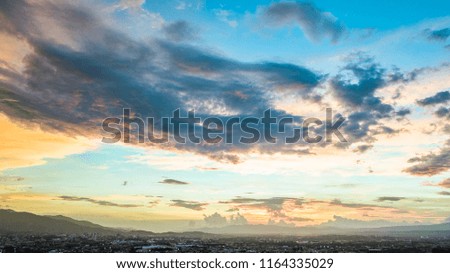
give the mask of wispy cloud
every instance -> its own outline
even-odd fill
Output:
[[[189,201],[177,199],[175,200],[171,200],[172,204],[171,202],[170,206],[179,207],[180,207],[193,210],[198,211],[204,210],[208,203],[204,203],[195,201]]]
[[[403,200],[407,198],[403,197],[396,197],[386,196],[382,196],[384,197],[380,197],[375,200],[379,202],[389,201],[393,202]]]
[[[179,185],[187,185],[191,183],[186,182],[173,179],[164,179],[163,181],[157,182],[162,184]]]
[[[58,198],[61,200],[67,201],[82,202],[87,202],[102,206],[115,207],[127,208],[131,208],[142,207],[141,205],[133,204],[120,204],[108,201],[98,200],[90,198],[85,197],[67,196],[59,196]]]
[[[414,157],[408,160],[409,163],[414,163],[416,164],[406,169],[403,171],[413,175],[420,176],[433,176],[446,171],[450,169],[450,140],[444,146],[436,152],[425,155]]]
[[[25,178],[20,176],[0,176],[0,183],[5,182],[17,182],[25,180]]]

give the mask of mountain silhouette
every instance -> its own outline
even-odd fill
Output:
[[[39,234],[76,234],[91,233],[106,234],[116,234],[119,230],[108,228],[86,221],[80,221],[64,216],[41,216],[26,212],[18,212],[11,210],[0,210],[0,233],[16,233]]]

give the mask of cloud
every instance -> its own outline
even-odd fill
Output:
[[[175,9],[180,10],[185,10],[187,6],[186,2],[182,1],[179,1],[175,8]]]
[[[450,119],[450,108],[442,107],[440,107],[437,111],[436,109],[435,115],[440,118],[445,118]]]
[[[177,21],[172,23],[171,23],[164,26],[163,30],[165,34],[168,39],[177,42],[191,40],[195,39],[196,38],[196,34],[194,29],[190,26],[190,24],[185,21]]]
[[[278,221],[273,219],[269,219],[267,223],[267,225],[277,226],[288,227],[295,227],[295,224],[293,223],[289,223],[282,219],[281,219]]]
[[[231,19],[229,18],[233,16],[233,14],[232,12],[228,10],[219,9],[214,11],[215,13],[215,14],[219,20],[229,25],[230,27],[235,28],[238,26],[238,21],[233,19]]]
[[[248,224],[248,220],[242,215],[238,213],[235,215],[231,215],[229,220],[229,224],[234,225],[244,225]]]
[[[277,214],[283,210],[284,203],[289,201],[294,203],[297,205],[301,205],[304,200],[303,198],[282,197],[260,198],[250,198],[239,197],[226,201],[222,201],[219,203],[228,204],[233,204],[237,207],[241,207],[254,208],[264,209],[272,213]]]
[[[403,200],[407,198],[403,197],[394,197],[385,196],[381,197],[378,197],[376,201],[378,202],[391,201],[393,202]]]
[[[65,1],[54,6],[50,1],[41,3],[5,0],[0,3],[1,31],[10,33],[28,44],[30,49],[23,60],[24,69],[20,71],[4,69],[0,71],[1,99],[8,103],[0,103],[0,110],[16,120],[28,123],[38,124],[42,127],[67,134],[99,138],[98,127],[103,119],[110,116],[120,116],[123,108],[131,108],[135,116],[160,118],[171,115],[172,111],[179,108],[183,111],[194,108],[201,117],[214,115],[224,120],[233,113],[242,116],[261,114],[265,109],[272,108],[274,98],[282,96],[286,90],[295,90],[295,96],[307,100],[317,100],[321,96],[315,89],[326,79],[324,75],[294,64],[278,62],[244,62],[227,58],[207,49],[153,37],[143,41],[130,36],[104,22],[99,13],[82,5],[75,6]],[[220,156],[209,156],[213,159],[236,163],[240,160],[234,153],[247,150],[265,150],[273,153],[273,147],[258,145],[257,149],[248,145],[176,145],[172,143],[160,148],[188,150],[205,155],[210,155],[217,151]],[[279,146],[281,152],[292,152],[292,148]],[[284,111],[276,110],[277,116],[286,115]],[[49,32],[55,26],[59,27],[57,32]],[[49,19],[51,23],[38,23]]]
[[[173,179],[164,179],[163,181],[157,182],[163,184],[180,185],[187,185],[191,183],[186,182]]]
[[[437,194],[445,196],[450,196],[450,192],[446,191],[442,191]]]
[[[373,145],[362,145],[358,146],[355,150],[354,148],[354,152],[364,153],[365,152],[371,149],[372,147],[373,149]]]
[[[117,4],[117,8],[124,10],[129,9],[135,10],[139,10],[143,8],[141,7],[145,4],[146,0],[119,0],[121,1]]]
[[[183,111],[195,108],[202,117],[214,115],[222,119],[235,115],[241,117],[258,114],[268,108],[274,108],[276,100],[286,96],[313,103],[322,103],[323,91],[318,89],[326,83],[327,75],[293,63],[264,61],[256,62],[247,62],[226,57],[205,47],[177,42],[168,36],[170,24],[163,24],[166,28],[161,29],[166,36],[154,36],[141,39],[123,32],[110,22],[105,22],[98,10],[83,6],[75,6],[68,1],[54,5],[49,2],[42,3],[5,0],[0,3],[0,29],[17,37],[31,48],[23,60],[24,70],[5,69],[0,71],[1,99],[8,103],[0,103],[0,110],[15,120],[40,125],[48,131],[99,139],[99,124],[103,118],[110,116],[120,116],[123,108],[131,108],[136,116],[158,118],[170,115],[173,110],[179,108]],[[378,134],[395,134],[395,129],[382,124],[382,120],[390,118],[394,112],[394,107],[384,101],[377,93],[378,89],[394,81],[405,81],[411,78],[400,73],[389,73],[371,58],[359,57],[347,64],[338,76],[330,78],[332,93],[348,112],[348,119],[343,127],[351,142],[360,141],[357,145],[363,147],[371,145]],[[249,151],[270,154],[293,154],[301,156],[313,153],[308,149],[285,145],[238,145],[189,145],[175,145],[172,143],[155,147],[175,151],[184,150],[202,155],[223,163],[238,164],[246,160],[245,153]],[[330,17],[310,4],[293,4],[308,14],[317,14],[328,20],[322,25],[310,18],[304,23],[312,29],[323,28],[331,32]],[[289,114],[281,109],[275,109],[276,116],[280,117]],[[167,160],[169,165],[174,166],[172,157]],[[342,38],[329,34],[318,38],[329,37]],[[296,120],[302,121],[302,116],[295,116]],[[346,79],[347,73],[354,75]],[[54,152],[59,149],[47,149]],[[127,13],[119,15],[126,17]]]
[[[390,208],[388,207],[375,205],[371,204],[359,203],[351,203],[343,202],[339,199],[334,199],[328,202],[330,205],[339,206],[347,208],[377,208],[375,207],[382,208]]]
[[[289,217],[288,220],[294,222],[309,222],[314,220],[310,218],[300,217]]]
[[[230,216],[229,219],[216,212],[214,214],[208,215],[204,215],[204,221],[207,226],[218,227],[220,227],[228,225],[244,225],[248,224],[248,222],[246,218],[242,215],[238,213]]]
[[[215,213],[208,216],[209,215],[204,215],[204,222],[209,226],[224,226],[228,224],[226,217],[220,215],[219,213],[215,212]]]
[[[359,186],[358,184],[350,183],[343,183],[345,184],[331,185],[327,186],[330,187],[334,187],[347,189],[354,188]]]
[[[307,204],[316,204],[320,203],[335,206],[350,208],[367,208],[372,207],[385,208],[389,208],[389,207],[370,204],[360,203],[351,203],[343,202],[339,199],[327,200],[326,201],[310,199],[289,197],[282,197],[260,198],[250,198],[239,197],[226,201],[222,201],[219,203],[226,204],[230,204],[234,205],[234,208],[242,208],[259,209],[263,209],[268,211],[274,213],[274,215],[280,215],[284,209],[284,205],[288,203],[296,207],[301,207]]]
[[[427,106],[439,104],[446,103],[450,101],[450,92],[448,91],[442,91],[437,93],[433,96],[425,98],[426,99],[418,100],[417,103],[421,106]]]
[[[438,183],[428,182],[423,182],[422,185],[425,186],[439,187],[444,188],[450,188],[450,178],[447,178]]]
[[[411,114],[411,110],[409,109],[402,109],[396,112],[396,116],[402,117],[406,117],[404,116]]]
[[[371,57],[362,52],[357,52],[350,55],[346,58],[347,62],[337,75],[333,77],[328,81],[331,89],[331,94],[342,107],[347,110],[347,116],[342,128],[348,143],[339,143],[343,148],[347,147],[354,142],[366,142],[365,147],[376,140],[376,135],[391,135],[396,134],[401,131],[390,128],[383,124],[384,120],[389,120],[396,115],[404,116],[409,113],[403,109],[399,111],[399,114],[394,111],[394,106],[383,101],[383,98],[377,95],[377,91],[383,88],[399,82],[407,82],[412,81],[416,73],[401,73],[395,69],[393,73],[382,67]]]
[[[203,203],[195,201],[190,201],[182,200],[176,199],[178,200],[171,200],[172,204],[171,202],[170,206],[179,207],[180,207],[197,211],[200,211],[205,209],[204,207],[208,205],[208,203]]]
[[[408,161],[408,163],[416,163],[415,165],[405,169],[403,171],[416,176],[433,176],[446,171],[450,170],[450,142],[448,142],[438,151],[433,153],[433,152],[429,153],[429,154],[411,158]]]
[[[148,207],[151,208],[155,207],[156,206],[160,203],[160,200],[153,200],[148,202]]]
[[[142,207],[141,205],[131,204],[120,204],[112,202],[107,201],[97,200],[90,198],[85,197],[67,196],[59,196],[58,198],[65,201],[83,202],[87,202],[102,206],[115,207],[127,208],[131,208]]]
[[[233,164],[237,164],[241,162],[239,156],[230,154],[222,153],[224,152],[218,152],[220,153],[216,153],[208,155],[208,157],[219,162],[229,163]]]
[[[336,215],[334,215],[333,220],[329,220],[329,221],[320,225],[322,227],[346,228],[350,228],[354,229],[359,228],[374,228],[394,226],[405,225],[405,223],[401,223],[391,222],[384,220],[371,220],[367,221],[355,219],[352,219]]]
[[[329,12],[320,11],[313,3],[303,2],[281,2],[279,3],[274,3],[267,7],[263,7],[260,11],[263,22],[271,26],[280,27],[292,24],[297,24],[303,31],[308,39],[315,41],[321,41],[324,37],[328,38],[333,42],[337,42],[341,39],[345,32],[345,27],[334,15]]]
[[[449,36],[450,38],[450,28],[444,28],[436,30],[431,30],[427,29],[425,32],[426,35],[429,40],[440,41],[446,41]]]
[[[437,184],[439,186],[445,188],[450,188],[450,178],[447,178]]]
[[[381,99],[375,96],[375,91],[380,88],[386,86],[387,82],[385,75],[385,70],[379,64],[375,63],[373,58],[365,55],[366,54],[360,52],[350,55],[348,58],[349,62],[345,65],[339,74],[331,80],[331,86],[333,89],[333,93],[338,100],[347,105],[360,108],[361,107],[370,106],[370,109],[374,109],[381,113],[386,113],[392,110],[391,105],[382,104]]]
[[[19,182],[25,180],[25,178],[20,176],[0,176],[0,183],[7,182]]]

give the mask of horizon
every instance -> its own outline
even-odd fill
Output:
[[[171,233],[178,234],[184,234],[197,233],[213,235],[234,236],[252,236],[271,237],[275,236],[314,237],[339,236],[357,236],[364,237],[383,236],[393,238],[412,238],[419,234],[423,237],[428,238],[429,236],[439,238],[446,234],[450,228],[450,222],[445,222],[438,224],[408,223],[396,223],[384,221],[363,221],[335,216],[327,222],[317,225],[298,226],[286,224],[287,225],[280,225],[276,223],[257,224],[245,223],[226,223],[222,225],[209,225],[206,223],[201,224],[196,227],[187,227],[183,229],[175,230],[162,230],[138,229],[123,227],[116,227],[104,226],[94,222],[78,219],[71,218],[63,215],[44,215],[30,214],[34,217],[38,217],[45,222],[36,222],[37,218],[30,218],[27,223],[28,227],[23,230],[21,226],[23,219],[17,218],[20,215],[31,213],[25,211],[16,211],[9,209],[0,209],[0,212],[7,212],[7,214],[0,214],[0,218],[7,225],[0,228],[0,234],[4,235],[17,234],[27,235],[40,234],[45,234],[57,236],[63,235],[90,234],[97,233],[105,235],[112,231],[118,232],[125,236],[133,234],[133,232],[145,232],[140,236],[147,236],[151,234],[158,235]],[[52,220],[56,220],[62,223],[69,224],[69,226],[81,228],[94,228],[94,230],[86,230],[80,233],[81,230],[75,231],[66,228],[57,228],[53,231]],[[257,227],[260,229],[247,229],[250,227]],[[409,234],[413,231],[417,235]],[[431,231],[427,228],[433,228]]]

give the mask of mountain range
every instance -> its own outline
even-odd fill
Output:
[[[139,235],[184,236],[201,236],[207,234],[242,236],[273,235],[294,235],[298,236],[325,235],[372,235],[395,236],[419,236],[450,235],[450,223],[435,224],[429,225],[409,225],[398,223],[394,227],[391,222],[383,221],[363,221],[348,219],[337,216],[331,221],[319,225],[302,227],[271,225],[231,225],[220,227],[209,227],[193,230],[191,232],[179,233],[170,232],[164,233],[155,233],[147,231],[141,231],[110,228],[86,221],[82,221],[59,215],[57,216],[41,216],[26,212],[18,212],[11,210],[4,210],[0,209],[0,234],[78,234],[95,233],[103,235],[113,235],[118,234]]]

